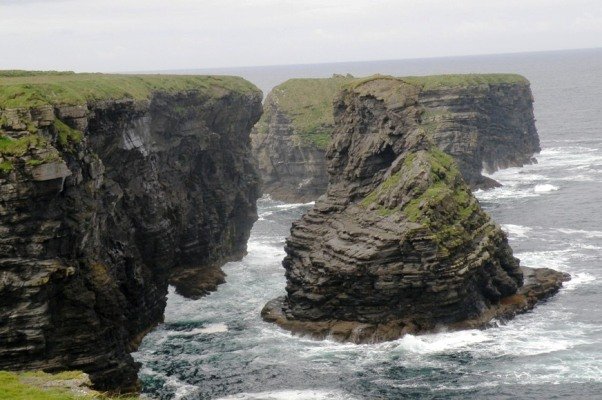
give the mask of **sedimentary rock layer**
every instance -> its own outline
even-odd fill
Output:
[[[423,119],[429,134],[441,149],[454,157],[465,180],[474,188],[488,188],[498,184],[480,174],[483,169],[489,173],[504,168],[519,166],[533,162],[533,155],[539,151],[539,140],[534,122],[533,109],[533,99],[528,81],[521,76],[494,74],[490,75],[450,75],[401,78],[406,82],[419,88],[418,100],[425,109]],[[334,126],[332,115],[332,101],[343,84],[355,81],[353,77],[336,76],[328,79],[292,79],[274,88],[265,99],[264,114],[252,134],[254,153],[258,160],[263,182],[263,191],[278,199],[289,201],[309,201],[326,192],[328,181],[325,156]]]
[[[425,116],[430,111],[421,104],[421,89],[400,79],[378,77],[348,84],[334,104],[335,127],[330,148],[326,156],[330,180],[326,195],[318,200],[314,208],[294,223],[285,247],[287,255],[283,262],[287,277],[286,296],[268,303],[262,313],[264,318],[290,330],[356,342],[390,340],[407,333],[432,331],[442,327],[454,328],[484,326],[494,317],[508,317],[532,307],[536,301],[557,291],[566,275],[550,270],[523,270],[513,255],[505,234],[480,207],[451,157],[436,147]]]
[[[89,374],[96,387],[102,390],[135,390],[138,366],[128,354],[135,349],[145,333],[162,320],[169,280],[185,295],[200,296],[224,278],[219,268],[226,261],[243,257],[252,224],[256,219],[256,199],[259,194],[259,178],[251,156],[249,132],[261,114],[261,92],[240,78],[75,75],[57,76],[35,75],[30,77],[0,79],[0,357],[0,369],[83,370]]]

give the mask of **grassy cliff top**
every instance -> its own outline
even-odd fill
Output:
[[[79,105],[92,101],[131,98],[137,100],[148,99],[153,92],[173,92],[193,90],[206,91],[210,94],[220,94],[225,90],[246,93],[260,91],[254,85],[240,77],[222,76],[176,75],[129,75],[86,73],[78,74],[70,72],[50,71],[25,71],[12,70],[8,71],[0,71],[0,109],[8,108],[33,107],[44,105]]]
[[[292,123],[302,140],[311,142],[319,148],[325,148],[330,140],[330,130],[334,123],[332,109],[332,102],[335,95],[343,85],[354,80],[352,76],[344,76],[336,75],[330,78],[307,78],[291,79],[277,86],[270,92],[269,97],[266,101],[276,104],[278,108],[290,118]],[[264,113],[258,124],[259,133],[266,133],[268,113]]]
[[[268,101],[275,103],[281,111],[288,116],[301,139],[324,149],[328,146],[330,139],[330,131],[334,125],[332,103],[335,96],[342,87],[354,88],[376,79],[387,79],[400,80],[406,83],[417,86],[423,90],[430,90],[444,88],[471,87],[494,84],[529,84],[528,80],[521,75],[513,74],[451,74],[444,75],[397,77],[378,75],[362,78],[336,75],[331,78],[316,79],[312,78],[301,78],[291,79],[275,87],[269,95]],[[258,124],[259,134],[267,132],[267,124],[268,116],[265,112]]]
[[[450,88],[459,87],[471,87],[483,85],[510,84],[527,84],[530,82],[524,77],[517,74],[503,74],[452,74],[442,75],[420,76],[415,76],[401,77],[400,79],[407,83],[414,84],[420,86],[425,90],[450,87]]]
[[[125,400],[134,400],[140,398],[137,396],[126,396],[110,397],[103,394],[86,388],[89,381],[88,377],[80,371],[70,371],[52,374],[37,371],[35,372],[14,372],[0,371],[0,399],[25,400],[85,400],[89,399],[104,400],[116,399]]]

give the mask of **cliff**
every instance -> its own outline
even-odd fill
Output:
[[[429,121],[423,116],[430,111],[421,104],[421,88],[396,78],[376,77],[347,84],[334,104],[335,127],[330,148],[326,155],[330,180],[326,195],[317,200],[314,208],[293,224],[285,249],[287,254],[283,262],[287,277],[286,296],[269,302],[262,312],[263,318],[287,329],[321,338],[327,336],[344,341],[367,342],[396,339],[404,334],[434,331],[442,327],[454,329],[486,326],[494,318],[508,318],[533,307],[536,301],[557,291],[566,276],[553,270],[521,268],[510,247],[504,233],[481,208],[462,178],[455,162],[435,145]]]
[[[0,369],[84,370],[99,390],[135,390],[138,366],[129,354],[148,331],[162,320],[169,280],[186,296],[200,296],[224,279],[219,266],[244,255],[250,230],[257,216],[255,201],[259,194],[259,178],[251,156],[249,133],[261,114],[261,92],[241,78],[188,76],[128,76],[91,74],[13,72],[0,78]]]
[[[474,188],[488,188],[499,184],[481,174],[482,169],[489,173],[504,168],[519,166],[533,162],[533,155],[539,151],[539,140],[535,126],[533,112],[533,99],[528,80],[518,75],[492,74],[488,75],[449,75],[400,78],[419,89],[418,100],[425,109],[423,118],[428,127],[428,133],[441,149],[454,157],[465,180]],[[350,77],[336,76],[328,79],[292,79],[274,88],[266,98],[263,114],[252,135],[254,153],[258,160],[263,183],[263,192],[271,194],[275,198],[287,201],[312,201],[325,192],[328,182],[325,155],[334,126],[332,115],[332,101],[343,84],[359,80]]]

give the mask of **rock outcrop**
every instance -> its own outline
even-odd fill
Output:
[[[557,291],[567,276],[549,269],[522,269],[508,244],[505,234],[480,207],[451,157],[440,150],[434,142],[429,120],[424,118],[430,111],[421,104],[421,89],[400,79],[377,77],[347,84],[334,104],[335,127],[327,158],[330,181],[326,195],[317,200],[314,208],[294,223],[285,247],[287,255],[283,262],[287,277],[286,296],[269,302],[262,312],[264,318],[292,331],[353,342],[369,342],[395,339],[406,333],[429,332],[444,327],[448,329],[485,326],[493,318],[505,318],[532,308],[536,301]]]
[[[523,76],[495,74],[491,75],[449,75],[400,78],[419,88],[418,100],[425,109],[423,118],[429,134],[441,149],[454,157],[465,180],[474,188],[490,188],[499,184],[482,175],[481,170],[491,173],[499,169],[525,165],[534,161],[533,155],[540,150],[533,112],[533,99],[528,81]],[[353,77],[336,76],[328,79],[292,79],[274,88],[265,100],[264,113],[252,136],[254,153],[258,160],[263,183],[263,191],[278,199],[288,201],[305,201],[314,200],[326,191],[328,180],[325,157],[326,152],[334,126],[331,103],[342,84],[355,81]]]
[[[251,155],[249,133],[261,114],[261,91],[240,78],[223,77],[70,75],[0,78],[0,369],[84,370],[98,390],[136,390],[138,366],[130,356],[146,332],[162,321],[169,280],[183,295],[200,296],[224,279],[219,267],[226,261],[242,258],[246,251],[246,242],[257,216],[255,202],[259,194],[259,178]]]

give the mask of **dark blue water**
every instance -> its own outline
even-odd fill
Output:
[[[226,265],[227,281],[216,293],[197,301],[186,300],[170,291],[165,323],[146,337],[136,357],[143,365],[140,375],[147,395],[162,399],[482,399],[602,399],[602,50],[440,59],[242,69],[217,72],[243,75],[266,90],[290,77],[329,76],[334,73],[406,75],[463,72],[519,72],[532,82],[537,123],[543,149],[536,165],[502,171],[492,176],[505,184],[503,188],[477,193],[483,205],[508,232],[516,255],[528,266],[557,268],[574,276],[560,293],[533,311],[497,328],[418,336],[409,335],[397,341],[373,345],[355,345],[298,338],[260,320],[259,312],[266,301],[284,293],[282,246],[291,224],[309,205],[289,205],[264,199],[259,202],[260,218],[253,230],[246,259]]]

